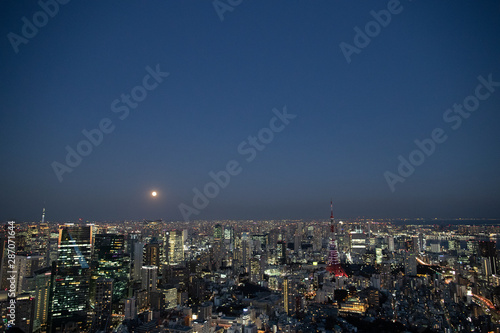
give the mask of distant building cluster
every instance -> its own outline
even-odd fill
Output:
[[[15,267],[9,267],[6,228],[0,231],[0,294],[1,332],[8,327],[9,288],[15,285],[15,326],[26,333],[73,332],[190,332],[194,333],[329,332],[500,332],[500,277],[497,249],[500,225],[461,225],[401,224],[386,220],[336,220],[320,221],[284,220],[256,221],[197,221],[193,222],[131,221],[116,223],[15,223]],[[11,284],[10,276],[16,276],[16,282]]]

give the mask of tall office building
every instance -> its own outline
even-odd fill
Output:
[[[99,277],[102,277],[113,280],[113,302],[117,303],[122,299],[126,298],[129,276],[129,258],[125,251],[125,239],[124,235],[112,234],[96,234],[94,242],[93,263],[93,282]]]
[[[479,250],[479,254],[481,257],[481,261],[483,273],[489,280],[492,275],[498,274],[498,268],[497,255],[496,246],[495,242],[491,241],[479,241],[478,244]]]
[[[221,224],[216,224],[214,227],[214,240],[221,240],[223,236],[223,228]]]
[[[133,320],[137,316],[136,299],[137,298],[133,297],[131,298],[127,298],[124,302],[124,319],[127,320]]]
[[[366,251],[366,236],[361,229],[357,229],[351,232],[351,251],[356,254],[364,254]]]
[[[388,249],[391,253],[392,252],[395,250],[394,240],[394,237],[392,236],[387,236],[387,241]]]
[[[113,279],[100,277],[96,280],[95,291],[94,316],[93,331],[102,331],[106,332],[111,323],[112,306],[113,298]]]
[[[47,244],[46,243],[47,248],[45,254],[45,258],[46,266],[47,266],[51,267],[53,262],[57,261],[58,253],[58,239],[56,238],[49,238]]]
[[[285,312],[290,316],[294,315],[296,313],[297,307],[298,285],[298,278],[294,276],[288,276],[284,278],[282,291],[283,295],[283,304]]]
[[[163,294],[165,303],[165,309],[172,309],[176,307],[177,305],[177,290],[175,287],[171,286],[164,286],[164,287],[157,289]]]
[[[286,264],[287,258],[286,253],[287,255],[287,250],[286,252],[287,247],[286,243],[283,241],[278,241],[276,247],[276,260],[279,265],[282,265]]]
[[[228,243],[234,243],[234,229],[230,226],[228,225],[224,227],[224,240]]]
[[[405,275],[412,276],[416,276],[417,274],[417,267],[416,254],[413,252],[409,251],[405,253],[404,268],[405,266]]]
[[[138,302],[141,304],[140,308],[144,308],[151,305],[152,293],[157,293],[158,273],[158,267],[153,265],[143,266],[141,270],[141,290],[145,297],[144,301]]]
[[[146,290],[148,292],[156,292],[157,290],[158,269],[159,268],[153,265],[148,265],[150,266],[143,266],[141,270],[142,275],[141,280],[141,284],[142,290]]]
[[[431,241],[431,252],[438,253],[442,252],[441,251],[440,241],[438,240],[435,240]]]
[[[136,242],[134,243],[133,264],[133,279],[138,282],[141,278],[141,271],[143,264],[143,254],[144,244],[141,242]]]
[[[32,290],[34,286],[29,285],[29,281],[34,281],[31,279],[27,279],[27,277],[32,277],[34,272],[35,271],[43,267],[45,260],[44,256],[36,255],[16,255],[15,261],[17,269],[17,275],[16,273],[18,279],[17,284],[17,293],[19,294],[26,291]]]
[[[153,265],[157,267],[161,266],[160,265],[160,243],[155,240],[154,240],[149,243],[145,245],[144,250],[143,265],[146,266]]]
[[[231,266],[234,258],[234,229],[230,226],[228,225],[224,227],[223,234],[223,250],[222,248],[223,253],[222,254],[225,261],[226,266]]]
[[[182,230],[174,230],[166,233],[166,235],[168,246],[168,264],[173,265],[181,264],[184,260],[184,239]]]
[[[45,331],[47,327],[47,323],[49,310],[49,297],[51,281],[51,267],[46,267],[41,269],[34,272],[35,288],[35,306],[34,327],[34,331],[40,330]]]
[[[49,313],[49,318],[50,332],[60,332],[70,329],[85,331],[88,326],[88,321],[90,282],[90,267],[92,243],[93,226],[89,225],[84,226],[78,225],[69,224],[60,226],[59,230],[58,249],[58,260],[52,265],[52,282],[51,309]]]
[[[16,314],[15,325],[19,328],[24,332],[33,332],[34,317],[35,311],[35,299],[31,297],[32,296],[28,293],[17,294],[16,301]]]

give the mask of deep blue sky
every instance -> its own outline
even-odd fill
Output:
[[[211,1],[70,1],[15,54],[7,35],[10,31],[20,35],[25,15],[30,21],[40,8],[36,2],[8,0],[1,2],[0,123],[0,219],[39,220],[42,207],[46,207],[48,220],[182,219],[178,206],[181,202],[192,206],[193,187],[201,188],[210,180],[208,172],[222,170],[230,159],[239,161],[243,169],[194,219],[231,218],[328,218],[331,196],[338,217],[500,217],[500,87],[455,131],[443,121],[443,113],[455,103],[461,103],[478,86],[477,76],[492,74],[493,81],[500,81],[500,3],[496,1],[402,1],[403,10],[348,64],[339,47],[340,42],[353,43],[355,25],[362,28],[372,19],[369,11],[387,8],[388,1],[368,1],[350,4],[339,1],[244,1],[220,20]],[[407,157],[416,147],[413,140],[428,138],[435,127],[443,128],[449,138],[403,183],[398,183],[392,193],[384,177],[384,171],[396,172],[399,154]],[[83,137],[81,130],[95,128],[103,117],[111,119],[116,128],[60,183],[51,166],[52,161],[64,162],[66,144],[74,148]],[[141,83],[147,67],[157,66],[171,74],[123,121],[110,108],[111,102]],[[297,117],[249,163],[237,151],[238,144],[268,125],[274,108],[284,108]],[[161,194],[153,200],[149,194],[153,188]]]

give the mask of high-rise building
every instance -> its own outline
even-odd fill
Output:
[[[173,230],[175,231],[170,231],[166,233],[167,242],[168,244],[168,261],[170,265],[176,265],[181,264],[184,260],[184,251],[183,230]]]
[[[133,263],[133,279],[138,282],[141,278],[141,271],[143,264],[143,254],[144,244],[141,242],[137,242],[134,244]]]
[[[16,301],[16,317],[15,322],[16,326],[20,328],[23,332],[33,332],[34,317],[35,311],[35,299],[28,293],[17,294]]]
[[[143,265],[146,266],[152,265],[158,267],[160,266],[160,243],[155,240],[153,240],[153,241],[145,245],[144,250]]]
[[[283,304],[285,312],[290,316],[295,314],[297,307],[298,285],[298,278],[295,276],[288,276],[284,278],[282,291],[283,295]]]
[[[279,241],[277,242],[276,251],[276,255],[277,263],[281,265],[287,264],[286,263],[287,259],[286,252],[287,247],[285,242],[283,241]]]
[[[157,289],[163,294],[165,303],[165,309],[171,309],[176,307],[177,305],[177,290],[175,287],[171,286],[165,286]]]
[[[45,260],[44,256],[36,255],[16,255],[15,261],[17,268],[17,279],[18,277],[17,286],[17,293],[19,294],[23,292],[31,290],[34,286],[29,285],[27,277],[33,276],[34,271],[39,269],[43,267]]]
[[[35,306],[34,327],[34,331],[40,330],[45,331],[47,327],[47,323],[49,311],[49,298],[51,279],[51,267],[47,267],[41,269],[34,272],[35,288]]]
[[[90,282],[90,268],[93,228],[92,224],[84,226],[80,225],[67,224],[60,226],[59,230],[58,253],[58,261],[53,263],[52,278],[52,282],[51,309],[49,313],[49,318],[50,332],[56,332],[71,329],[85,331],[88,326],[88,321]]]
[[[133,298],[129,298],[125,299],[124,304],[124,319],[127,320],[133,320],[137,316],[136,299],[135,297],[131,297]]]
[[[351,232],[351,250],[353,253],[360,254],[364,254],[366,250],[366,236],[361,229],[357,229]]]
[[[198,319],[203,320],[209,321],[211,322],[212,317],[212,313],[213,303],[209,302],[203,302],[199,308],[198,317]]]
[[[148,265],[150,266],[143,266],[141,270],[142,276],[141,282],[142,290],[146,290],[148,292],[156,292],[157,290],[158,269],[159,268],[153,265]]]
[[[392,252],[395,250],[394,241],[394,237],[392,236],[387,236],[387,239],[388,249],[391,253]]]
[[[223,236],[223,229],[221,224],[216,224],[214,227],[214,240],[221,240]]]
[[[224,240],[230,242],[228,243],[233,243],[234,241],[234,229],[230,226],[228,225],[224,227]]]
[[[129,276],[129,258],[125,251],[125,239],[124,235],[112,234],[96,234],[95,236],[93,258],[93,282],[99,277],[102,277],[113,280],[113,303],[118,304],[121,299],[126,298]]]
[[[453,239],[448,241],[448,248],[450,251],[454,251],[459,249],[459,248],[457,240]]]
[[[496,246],[495,242],[491,241],[479,241],[478,244],[479,250],[479,254],[481,257],[481,261],[483,270],[483,274],[489,279],[493,275],[498,274],[498,268],[497,255]]]
[[[416,276],[417,274],[417,267],[416,254],[413,252],[409,251],[405,253],[404,267],[405,265],[405,275],[410,276]]]
[[[58,239],[56,238],[50,238],[49,240],[48,238],[48,243],[46,244],[47,248],[45,253],[45,257],[46,265],[47,266],[51,267],[53,262],[57,261],[58,255]]]
[[[112,306],[113,298],[113,279],[107,278],[100,276],[95,282],[95,290],[94,315],[93,331],[102,331],[106,332],[111,323]]]
[[[421,253],[425,252],[426,247],[425,244],[425,240],[424,235],[423,233],[419,233],[419,238],[418,242],[419,246],[419,250]]]
[[[432,240],[430,246],[431,244],[431,252],[438,253],[442,252],[441,251],[440,243],[439,240]]]

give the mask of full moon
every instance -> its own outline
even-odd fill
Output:
[[[157,195],[157,193],[158,192],[155,191],[151,192],[151,195],[154,197],[158,196]]]

